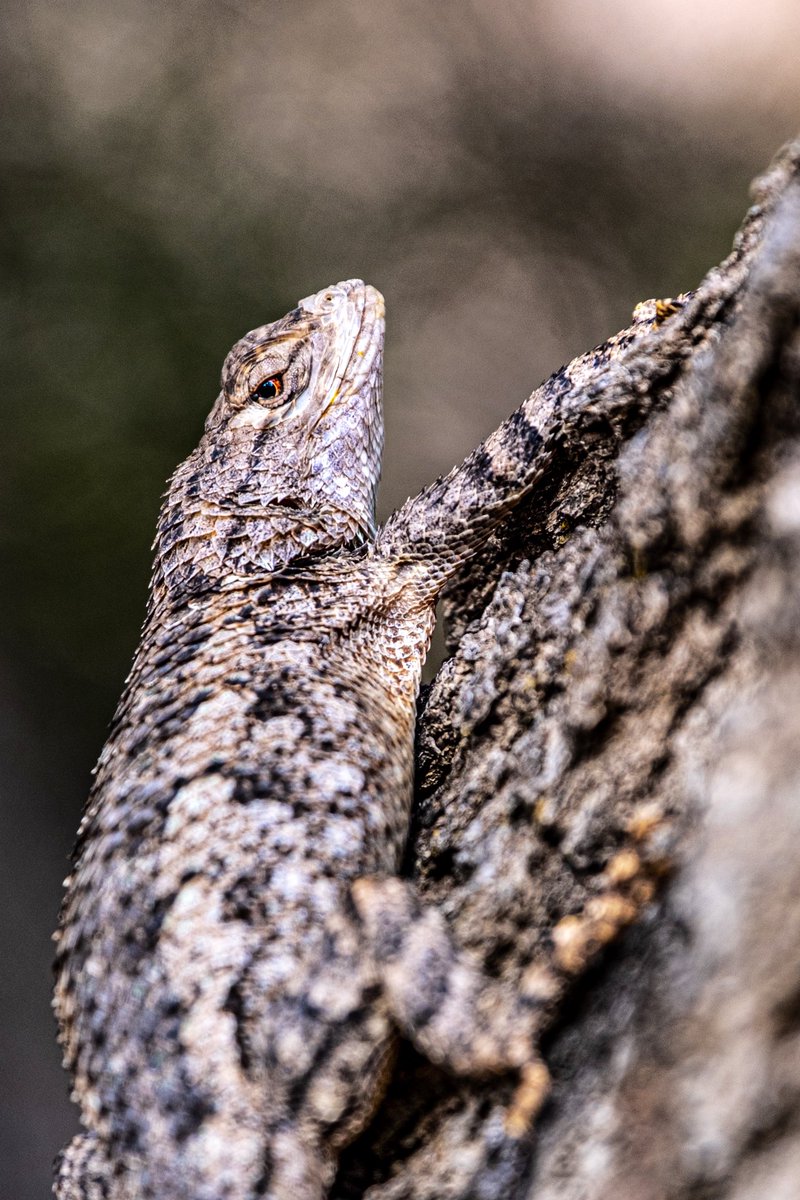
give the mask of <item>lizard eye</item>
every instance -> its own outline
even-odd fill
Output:
[[[250,394],[250,400],[255,402],[262,403],[266,402],[267,404],[281,395],[284,389],[283,380],[281,375],[276,375],[263,379],[259,384]]]

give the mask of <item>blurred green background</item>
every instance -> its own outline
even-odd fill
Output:
[[[386,373],[387,445],[382,514],[459,459],[550,371],[626,323],[637,300],[687,289],[725,252],[746,205],[748,182],[800,123],[800,7],[792,0],[642,3],[638,0],[453,3],[329,0],[155,3],[147,0],[7,0],[2,10],[0,146],[2,376],[0,670],[2,729],[2,1104],[0,1194],[22,1200],[47,1195],[51,1158],[75,1127],[49,1017],[50,934],[89,776],[134,649],[144,608],[152,533],[165,478],[195,442],[216,391],[219,368],[229,345],[249,328],[281,315],[300,297],[344,277],[362,276],[385,291],[389,319]]]

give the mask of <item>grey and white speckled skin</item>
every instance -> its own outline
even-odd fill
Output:
[[[558,376],[529,400],[459,467],[404,506],[376,535],[373,510],[382,446],[383,298],[361,281],[347,281],[308,298],[281,320],[253,331],[232,348],[201,444],[173,476],[160,518],[151,598],[143,635],[83,819],[58,936],[56,1011],[85,1131],[59,1158],[55,1190],[58,1200],[321,1200],[334,1173],[337,1153],[363,1127],[382,1094],[398,1029],[431,1058],[458,1072],[517,1070],[521,1079],[508,1133],[523,1132],[547,1086],[534,1049],[540,1010],[560,988],[556,974],[579,971],[591,936],[581,932],[571,959],[540,970],[520,997],[504,995],[454,949],[439,914],[420,910],[409,887],[396,878],[409,826],[416,695],[440,589],[545,471],[560,432]],[[620,895],[595,919],[595,940],[607,940],[635,911]]]

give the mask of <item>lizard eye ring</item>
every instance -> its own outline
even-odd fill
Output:
[[[251,401],[271,407],[270,402],[281,396],[284,390],[283,380],[282,376],[278,374],[266,378],[260,382],[256,388],[252,390],[249,397]]]

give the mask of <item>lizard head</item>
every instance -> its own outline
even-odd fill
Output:
[[[238,449],[245,448],[262,486],[262,499],[287,497],[340,519],[352,534],[373,535],[375,526],[375,502],[383,440],[381,397],[384,306],[381,294],[358,279],[334,285],[300,301],[297,307],[279,321],[252,331],[234,345],[223,366],[221,394],[206,427],[218,442],[222,434]]]
[[[174,474],[162,513],[157,541],[158,557],[165,580],[194,592],[208,579],[268,570],[298,555],[370,539],[375,533],[375,499],[380,472],[383,432],[381,396],[384,306],[381,294],[358,279],[334,285],[304,299],[282,319],[251,331],[233,346],[223,365],[221,392],[208,418],[200,445]]]

